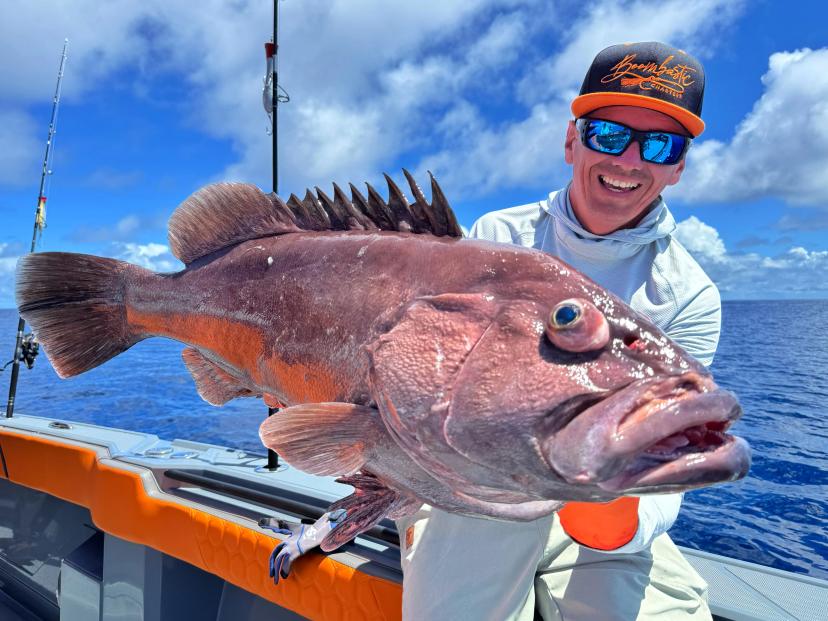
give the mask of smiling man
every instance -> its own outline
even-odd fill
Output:
[[[569,184],[541,201],[486,214],[472,226],[471,237],[536,248],[562,258],[644,314],[703,364],[711,364],[720,333],[721,304],[717,288],[672,234],[677,226],[660,193],[680,180],[690,142],[705,129],[700,117],[704,90],[703,67],[689,54],[661,43],[638,43],[612,46],[597,54],[571,107],[575,119],[568,123],[564,157],[574,170]],[[538,613],[547,621],[711,619],[704,582],[681,555],[666,533],[677,517],[681,494],[622,498],[610,503],[569,503],[555,515],[528,523],[512,523],[458,516],[425,506],[415,515],[400,522],[404,576],[403,615],[405,620],[532,620]]]

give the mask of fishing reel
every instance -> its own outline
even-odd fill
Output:
[[[23,336],[20,349],[19,360],[24,363],[29,370],[33,368],[35,360],[39,352],[40,347],[38,341],[33,333],[29,333]],[[12,359],[3,366],[0,370],[0,372],[4,371],[7,367],[15,362],[15,359]]]
[[[33,333],[29,333],[25,335],[21,344],[21,349],[20,360],[25,363],[28,369],[32,369],[40,348],[39,343]]]

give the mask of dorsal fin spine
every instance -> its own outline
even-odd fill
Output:
[[[408,182],[414,198],[415,202],[430,222],[431,229],[439,235],[446,235],[449,229],[445,218],[441,212],[435,209],[427,202],[421,189],[407,169],[402,170]]]
[[[448,229],[447,234],[456,237],[462,237],[463,233],[454,213],[449,204],[443,192],[431,171],[427,171],[431,181],[432,199],[432,207],[443,213],[448,224]]]
[[[370,183],[365,183],[368,190],[368,201],[373,204],[374,210],[386,210],[395,226],[395,230],[406,232],[414,232],[412,216],[408,210],[399,210],[399,204],[393,202],[385,203],[375,188]]]
[[[410,217],[413,232],[420,232],[423,228],[419,215],[416,211],[412,209],[405,196],[388,174],[384,174],[389,191],[389,198],[387,203],[391,209],[395,214],[400,213],[407,213]]]
[[[307,189],[303,202],[309,211],[317,217],[324,225],[321,230],[332,229],[336,229],[338,223],[334,222],[317,197],[312,193],[310,189]]]
[[[377,223],[379,230],[396,230],[393,219],[386,210],[378,209],[362,195],[356,187],[351,182],[350,186],[352,197],[352,202],[355,206],[355,208],[367,214],[368,218]]]
[[[355,206],[338,185],[334,182],[334,202],[349,214],[350,218],[354,219],[365,230],[377,230],[379,227],[366,213],[356,208]]]
[[[332,224],[332,227],[338,229],[344,229],[349,228],[347,214],[342,211],[326,193],[318,187],[315,187],[316,193],[319,203],[329,216]]]

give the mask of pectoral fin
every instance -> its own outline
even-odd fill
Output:
[[[310,474],[323,475],[347,475],[358,471],[370,457],[372,449],[379,443],[382,434],[387,433],[376,409],[349,403],[316,403],[293,406],[280,411],[267,419],[260,427],[260,437],[265,446],[277,452],[287,463]]]
[[[197,349],[188,347],[183,350],[182,357],[187,368],[195,381],[197,390],[200,396],[211,405],[220,406],[234,398],[253,396],[257,395],[213,361],[209,360]]]

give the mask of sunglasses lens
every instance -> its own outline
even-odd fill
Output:
[[[680,135],[668,133],[659,133],[651,132],[643,142],[641,149],[642,159],[650,162],[664,164],[675,164],[680,160],[687,143],[687,138]]]
[[[579,124],[583,144],[594,151],[607,154],[618,155],[624,152],[634,138],[641,143],[640,153],[643,160],[652,163],[671,165],[678,163],[682,158],[690,141],[688,137],[672,133],[656,131],[647,132],[635,131],[623,125],[599,119],[579,119]]]
[[[625,150],[631,140],[631,135],[628,129],[620,125],[606,121],[596,120],[589,120],[585,129],[585,133],[584,137],[586,146],[596,151],[609,154],[619,154]]]

